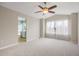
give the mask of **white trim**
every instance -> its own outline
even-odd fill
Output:
[[[15,43],[13,44],[8,45],[1,47],[0,46],[0,50],[4,49],[15,46],[19,43]]]

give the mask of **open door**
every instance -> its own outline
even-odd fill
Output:
[[[26,42],[26,19],[23,17],[18,17],[18,41],[21,42]]]

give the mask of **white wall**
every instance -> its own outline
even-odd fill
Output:
[[[70,15],[71,23],[71,41],[74,43],[78,43],[78,13],[73,13]]]
[[[68,15],[63,15],[59,14],[61,15],[53,15],[53,16],[46,19],[46,20],[50,21],[55,20],[59,20],[68,19]]]
[[[1,6],[0,7],[0,47],[1,47],[9,45],[14,44],[18,42],[18,35],[17,37],[18,29],[18,16],[22,16],[26,18],[27,22],[27,39],[28,41],[36,39],[39,39],[39,20],[35,18],[25,15],[15,11],[5,8]]]
[[[43,38],[45,37],[45,19],[41,18],[43,19],[40,19],[40,37]]]
[[[30,17],[27,17],[27,40],[29,41],[37,39],[41,38],[40,37],[40,21],[41,20]]]
[[[11,10],[4,8],[0,6],[0,23],[1,21],[0,27],[1,31],[0,29],[0,36],[1,34],[0,41],[0,47],[5,46],[11,44],[16,43],[17,39],[17,25],[18,27],[17,22],[17,16],[16,12],[12,12]]]

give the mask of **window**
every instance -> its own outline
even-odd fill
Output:
[[[47,21],[46,26],[46,33],[51,34],[64,35],[68,35],[68,20],[58,20],[54,21]]]
[[[50,20],[48,23],[47,21],[47,28],[46,26],[47,30],[46,33],[50,33],[55,34],[54,27],[54,21],[51,22]]]
[[[67,20],[63,20],[63,22],[61,19],[60,21],[56,21],[56,34],[63,35],[68,35],[68,21]]]

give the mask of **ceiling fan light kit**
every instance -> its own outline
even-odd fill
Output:
[[[48,13],[48,8],[46,7],[42,10],[43,12],[44,13]]]
[[[52,6],[48,8],[49,7],[44,6],[46,7],[43,7],[40,5],[37,6],[42,9],[41,10],[41,11],[34,12],[37,13],[42,12],[43,14],[50,13],[54,14],[56,12],[53,11],[49,11],[52,9],[56,8],[58,6],[56,5]],[[43,3],[46,5],[46,2]]]

